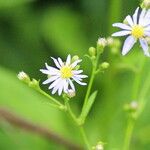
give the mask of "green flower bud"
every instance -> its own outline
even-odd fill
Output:
[[[37,79],[32,79],[32,80],[29,84],[29,86],[36,89],[40,89],[39,85],[39,81],[35,80]]]
[[[96,54],[96,49],[93,47],[91,47],[90,46],[89,51],[90,56],[95,56]]]
[[[111,65],[107,62],[103,62],[100,66],[101,69],[106,69]]]
[[[79,56],[77,55],[75,55],[73,56],[71,61],[73,62],[77,60],[79,60]]]

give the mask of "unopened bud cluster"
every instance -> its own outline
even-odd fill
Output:
[[[23,71],[19,72],[17,76],[19,80],[23,81],[24,82],[29,85],[29,86],[37,89],[38,87],[39,89],[39,81],[35,80],[37,79],[33,79],[31,80],[29,76]]]
[[[149,9],[150,7],[150,0],[144,0],[142,4],[141,5],[142,8],[146,8]]]
[[[24,82],[28,83],[30,80],[29,76],[23,71],[19,72],[18,76],[17,74],[18,79]]]

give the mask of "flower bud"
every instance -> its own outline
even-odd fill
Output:
[[[91,47],[90,46],[89,51],[90,56],[95,56],[96,54],[96,49],[93,47]]]
[[[68,94],[66,95],[70,98],[73,98],[76,94],[74,90],[70,89],[69,89],[66,94]]]
[[[137,110],[138,108],[138,102],[136,101],[132,101],[130,104],[131,109],[133,110]]]
[[[104,38],[99,38],[97,42],[97,49],[99,53],[103,53],[104,49],[105,48],[107,44],[107,40]]]
[[[150,7],[150,0],[144,0],[142,4],[141,5],[142,8],[146,8],[149,9]]]
[[[96,150],[104,150],[104,146],[102,145],[105,145],[101,142],[99,142],[99,143],[91,149]]]
[[[104,149],[102,145],[97,145],[96,148],[96,150],[103,150]]]
[[[107,40],[107,42],[108,46],[112,46],[114,42],[114,39],[112,37],[108,37]]]
[[[138,108],[139,106],[137,101],[131,101],[130,103],[126,104],[125,104],[124,108],[126,111],[135,112]]]
[[[77,60],[79,60],[79,56],[77,55],[75,55],[73,56],[71,61],[74,62]]]
[[[29,84],[29,86],[36,89],[40,89],[39,85],[39,81],[35,80],[37,79],[32,79],[32,80]]]
[[[111,65],[107,62],[103,62],[100,66],[101,69],[106,69]]]
[[[28,75],[23,71],[22,71],[20,72],[19,72],[18,76],[17,74],[18,79],[24,82],[29,83],[30,81],[30,79]]]

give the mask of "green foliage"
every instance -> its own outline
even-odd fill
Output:
[[[90,46],[94,46],[99,36],[106,36],[111,34],[113,29],[111,23],[123,20],[125,16],[131,12],[139,5],[139,1],[135,0],[105,0],[92,0],[71,1],[63,0],[62,2],[41,0],[0,0],[0,76],[0,106],[4,107],[34,123],[47,127],[76,143],[82,143],[78,130],[65,114],[49,106],[49,100],[18,80],[16,75],[19,71],[23,70],[34,78],[43,80],[43,77],[39,71],[39,69],[44,67],[45,62],[50,63],[50,56],[61,56],[65,59],[67,54],[83,56],[87,52]],[[126,125],[127,118],[126,113],[123,109],[124,104],[128,103],[133,100],[132,95],[133,82],[135,75],[139,70],[139,65],[141,61],[143,53],[138,44],[128,56],[122,57],[118,54],[112,54],[110,49],[105,51],[100,63],[106,61],[110,63],[109,69],[103,74],[97,76],[93,86],[94,93],[90,96],[84,113],[85,117],[88,113],[87,121],[85,127],[90,142],[94,145],[100,140],[106,143],[105,150],[119,150],[122,148]],[[0,150],[31,150],[64,149],[58,145],[32,133],[28,133],[12,126],[5,121],[0,123]],[[146,98],[148,102],[142,114],[136,124],[130,150],[150,150],[150,123],[149,114],[150,98],[147,93]],[[85,88],[77,86],[77,95],[71,100],[71,105],[78,113],[80,109],[83,102]],[[146,67],[143,68],[142,73],[140,89],[144,91],[143,86],[146,77],[149,71],[149,60],[147,59]],[[90,67],[90,62],[85,59],[82,65],[84,71],[89,73]],[[63,102],[59,96],[60,102]],[[47,87],[41,86],[42,89]]]
[[[28,2],[32,2],[34,0],[0,0],[0,8],[9,8],[17,5],[24,4]]]
[[[97,91],[96,91],[92,93],[89,98],[86,105],[85,106],[84,110],[83,108],[83,114],[82,112],[81,119],[83,119],[84,120],[87,116],[95,100],[97,95]]]

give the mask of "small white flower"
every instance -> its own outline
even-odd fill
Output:
[[[69,98],[73,98],[76,94],[74,90],[70,89],[68,89],[67,94],[67,95]]]
[[[117,32],[111,35],[114,36],[124,36],[129,35],[125,41],[122,51],[122,55],[126,55],[131,49],[135,43],[136,43],[138,39],[143,50],[145,55],[149,57],[150,57],[149,48],[147,41],[145,37],[150,37],[150,10],[143,9],[140,13],[139,8],[137,8],[133,16],[132,17],[129,15],[126,17],[125,22],[127,22],[127,24],[123,23],[114,23],[113,25],[114,27],[118,27],[124,30]]]
[[[82,82],[83,78],[87,78],[87,75],[82,75],[80,74],[84,71],[82,70],[77,70],[76,67],[82,60],[77,60],[73,62],[71,62],[71,55],[68,55],[66,61],[67,62],[63,62],[61,58],[56,59],[52,57],[51,57],[53,60],[57,68],[49,66],[47,63],[45,63],[46,67],[46,69],[40,69],[41,72],[48,75],[48,79],[42,83],[44,84],[48,84],[50,83],[49,89],[52,89],[52,94],[55,94],[58,90],[58,94],[61,95],[62,93],[63,92],[68,93],[68,90],[72,89],[75,93],[75,87],[73,83],[73,81],[74,81],[81,85],[86,85],[86,83]]]
[[[104,48],[107,44],[107,40],[104,38],[99,38],[97,44],[102,47]]]
[[[19,72],[17,76],[19,80],[24,80],[29,79],[29,77],[24,71],[20,71],[22,72]]]

